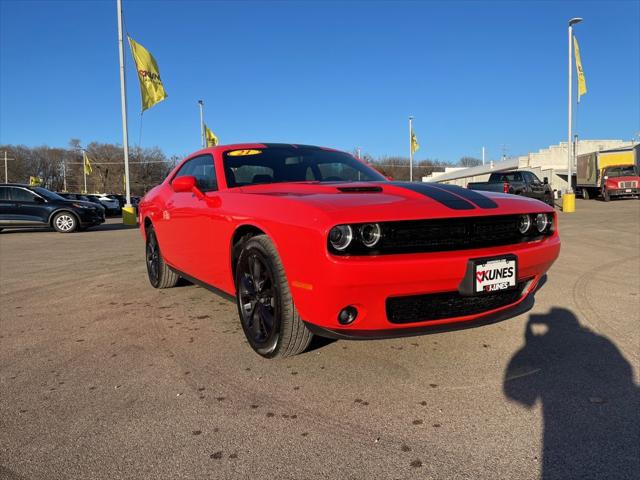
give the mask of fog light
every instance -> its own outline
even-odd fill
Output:
[[[347,306],[341,310],[338,316],[338,323],[345,325],[352,323],[356,318],[358,313],[356,308],[352,306]]]

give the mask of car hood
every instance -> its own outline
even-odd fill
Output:
[[[520,196],[488,192],[479,192],[451,185],[420,182],[394,182],[288,183],[281,183],[254,185],[237,189],[246,194],[260,196],[275,196],[316,207],[331,216],[332,220],[355,222],[455,217],[542,212],[552,212],[552,208],[540,201]]]

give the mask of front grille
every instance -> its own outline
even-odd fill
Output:
[[[619,188],[637,188],[638,182],[636,181],[628,181],[624,182],[619,182]]]
[[[463,296],[456,291],[432,294],[398,297],[391,297],[386,300],[386,310],[388,322],[399,324],[446,319],[478,314],[509,305],[519,300],[527,284],[526,280],[518,283],[516,289],[475,296]]]
[[[515,244],[534,240],[544,236],[539,234],[528,236],[521,235],[518,230],[519,215],[503,215],[497,216],[458,218],[435,220],[427,220],[392,222],[384,222],[383,227],[383,236],[379,247],[380,253],[410,253],[458,250]]]

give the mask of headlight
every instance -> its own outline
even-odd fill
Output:
[[[83,209],[93,209],[94,207],[81,204],[77,203],[76,203],[71,204],[75,207]]]
[[[339,225],[331,229],[329,233],[329,240],[333,248],[339,251],[345,250],[350,244],[353,238],[353,232],[351,226],[347,225]]]
[[[548,214],[546,214],[541,213],[536,215],[536,219],[535,221],[537,230],[541,233],[542,233],[546,230],[549,225],[549,219],[547,215]]]
[[[381,237],[381,229],[378,223],[373,224],[365,224],[359,227],[360,236],[363,244],[367,247],[371,248],[375,246],[379,241]]]
[[[518,225],[518,229],[521,234],[526,234],[529,229],[531,225],[531,217],[528,215],[521,215],[519,218]]]

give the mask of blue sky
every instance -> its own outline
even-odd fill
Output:
[[[296,1],[280,2],[146,1],[124,0],[124,13],[128,34],[151,51],[157,60],[169,98],[144,113],[141,146],[160,146],[168,154],[184,155],[199,148],[198,98],[204,99],[206,122],[225,144],[246,141],[277,141],[318,144],[352,151],[357,146],[375,156],[408,154],[407,116],[413,115],[421,148],[416,157],[455,161],[465,155],[479,156],[483,144],[490,159],[499,157],[505,143],[508,154],[526,153],[566,139],[567,42],[566,21],[573,16],[585,17],[576,29],[589,91],[580,105],[576,129],[582,138],[632,139],[640,130],[640,1],[493,2],[442,2]],[[115,1],[0,1],[0,143],[65,146],[72,137],[83,141],[121,142],[116,10]],[[140,96],[128,47],[127,60],[130,144],[138,144],[140,128]]]

